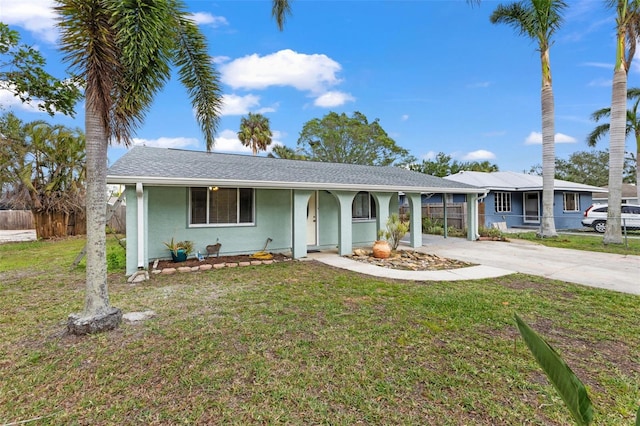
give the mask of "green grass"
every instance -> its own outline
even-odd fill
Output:
[[[561,234],[557,237],[551,238],[541,238],[537,237],[535,232],[510,233],[503,235],[509,239],[523,239],[537,242],[537,243],[552,247],[565,248],[578,250],[593,251],[617,254],[625,254],[640,255],[640,233],[634,231],[629,233],[628,235],[636,238],[631,238],[623,239],[623,244],[609,244],[605,245],[603,242],[603,236],[599,234],[580,235],[568,234]]]
[[[376,279],[311,262],[294,262],[155,277],[140,285],[127,284],[122,271],[114,271],[109,280],[111,303],[126,312],[154,310],[158,316],[141,324],[124,324],[114,332],[80,338],[63,334],[67,314],[83,309],[84,272],[68,269],[84,241],[64,240],[56,242],[0,245],[0,424],[44,417],[33,424],[333,424],[546,425],[572,422],[555,390],[548,383],[515,328],[512,313],[516,312],[555,347],[587,386],[596,409],[596,423],[606,425],[632,424],[640,394],[640,337],[637,332],[638,297],[519,274],[492,280],[423,283]],[[18,250],[29,255],[30,261],[9,260]]]

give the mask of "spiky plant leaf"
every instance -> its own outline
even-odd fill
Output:
[[[518,328],[524,340],[534,357],[562,398],[577,424],[580,425],[588,425],[591,423],[593,416],[592,404],[587,394],[586,388],[561,357],[545,340],[538,335],[516,314],[514,314]]]

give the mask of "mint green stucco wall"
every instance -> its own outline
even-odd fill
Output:
[[[182,187],[145,187],[144,192],[148,202],[146,217],[146,261],[169,258],[170,254],[163,243],[173,237],[176,241],[185,240],[194,241],[194,249],[206,253],[206,245],[216,243],[216,239],[222,244],[220,254],[252,253],[263,249],[267,238],[273,239],[268,246],[269,251],[287,251],[291,249],[291,190],[255,190],[255,225],[244,226],[189,227],[189,189]],[[127,273],[133,273],[137,268],[137,216],[135,187],[127,187]]]
[[[222,244],[220,254],[244,254],[262,250],[268,237],[272,239],[268,246],[268,251],[279,252],[288,252],[292,250],[293,222],[292,190],[284,189],[255,189],[255,224],[248,226],[189,226],[189,189],[184,187],[160,187],[146,186],[144,190],[143,201],[144,245],[143,264],[147,268],[149,263],[156,259],[166,259],[171,256],[163,243],[173,237],[175,241],[190,240],[194,242],[195,250],[206,254],[206,245],[213,244],[218,240]],[[336,196],[328,191],[318,191],[318,244],[316,248],[335,248],[340,244],[339,223],[340,209]],[[127,201],[127,275],[138,270],[138,206],[135,186],[127,186],[125,190]],[[353,247],[370,245],[377,238],[377,225],[374,221],[350,221]],[[390,213],[397,211],[397,197],[392,197],[390,205]]]
[[[173,237],[177,240],[192,240],[196,251],[206,252],[206,245],[218,242],[222,244],[220,254],[228,254],[249,253],[261,250],[264,246],[267,238],[271,238],[268,249],[272,251],[290,250],[291,246],[291,196],[289,190],[255,190],[255,224],[247,226],[204,226],[190,227],[188,215],[189,188],[148,187],[150,211],[148,216],[149,230],[149,258],[165,258],[169,255],[163,243]]]

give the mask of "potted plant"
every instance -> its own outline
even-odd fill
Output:
[[[193,250],[193,242],[188,240],[181,241],[175,242],[173,236],[170,242],[164,242],[164,244],[169,250],[171,254],[172,258],[174,262],[181,262],[186,261],[188,256]]]

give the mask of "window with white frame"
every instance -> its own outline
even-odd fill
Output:
[[[370,193],[366,192],[359,192],[355,197],[352,204],[352,218],[355,220],[370,220],[376,218],[376,206],[375,201],[373,197]]]
[[[251,224],[254,222],[254,191],[250,188],[237,188],[199,187],[190,189],[190,225],[218,225]]]
[[[495,192],[495,212],[511,212],[511,192]]]
[[[564,193],[563,202],[563,210],[566,211],[572,211],[570,212],[580,211],[579,198],[579,193]]]

